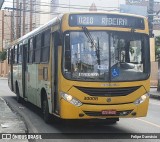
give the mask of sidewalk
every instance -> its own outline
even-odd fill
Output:
[[[160,92],[157,91],[157,88],[150,88],[150,96],[151,98],[155,98],[160,99]]]
[[[26,128],[25,124],[24,123],[21,119],[20,116],[19,116],[9,108],[9,107],[4,100],[4,98],[3,100],[0,96],[0,132],[1,134],[4,133],[2,134],[6,133],[10,134],[11,133],[21,133],[25,134],[27,129]],[[22,140],[20,141],[27,142],[28,142],[28,140]],[[9,140],[12,141],[16,141],[14,140]],[[18,141],[20,140],[15,140]],[[5,141],[4,139],[3,141]]]

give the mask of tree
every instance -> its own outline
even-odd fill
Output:
[[[158,37],[156,37],[156,41],[155,45],[156,43],[155,50],[156,57],[158,60],[158,72],[159,74],[160,72],[160,36]],[[160,78],[158,73],[158,79],[157,91],[160,91]]]
[[[4,51],[0,51],[0,61],[2,61],[6,60],[7,56],[7,54],[6,50],[2,50]]]
[[[156,37],[155,42],[155,53],[157,58],[160,57],[160,36],[158,37]]]

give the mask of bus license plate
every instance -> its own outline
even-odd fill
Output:
[[[102,115],[116,115],[116,110],[102,110]]]

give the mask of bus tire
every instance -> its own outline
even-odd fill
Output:
[[[21,103],[22,102],[22,98],[20,97],[19,88],[16,82],[16,99],[18,103]]]
[[[42,102],[42,106],[43,118],[46,123],[50,123],[51,121],[51,114],[49,113],[49,109],[47,97],[44,97],[43,101]]]

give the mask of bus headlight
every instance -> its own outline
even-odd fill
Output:
[[[142,103],[146,100],[147,96],[148,98],[149,96],[148,92],[147,94],[145,94],[139,98],[133,103],[137,105],[138,105]]]
[[[70,103],[76,106],[81,106],[82,104],[79,100],[66,93],[62,92],[60,92],[62,98],[69,102]]]

